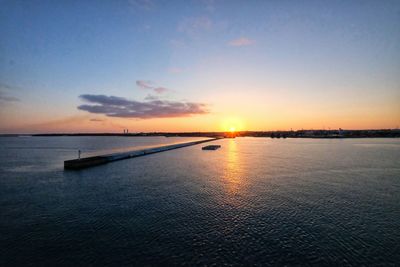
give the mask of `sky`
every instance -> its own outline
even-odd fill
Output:
[[[171,132],[196,131],[322,129],[364,129],[397,128],[400,124],[400,1],[276,1],[198,0],[194,1],[119,0],[111,1],[36,1],[0,0],[0,133],[117,132],[127,129],[131,132],[167,131]]]

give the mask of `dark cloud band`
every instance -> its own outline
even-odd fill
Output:
[[[151,118],[185,117],[198,114],[205,114],[209,113],[206,104],[200,103],[158,100],[144,101],[142,102],[128,99],[121,97],[101,95],[93,95],[85,94],[80,96],[81,99],[91,104],[78,105],[78,109],[97,114],[102,114],[110,117],[133,118],[140,118],[144,119]]]

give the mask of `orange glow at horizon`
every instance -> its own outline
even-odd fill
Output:
[[[315,129],[375,129],[396,128],[400,123],[400,109],[393,110],[389,106],[374,112],[368,111],[368,109],[354,110],[351,115],[347,116],[348,112],[342,109],[324,113],[313,112],[318,108],[303,108],[296,106],[291,109],[280,109],[272,104],[268,107],[257,105],[256,101],[252,101],[252,107],[244,105],[238,110],[239,103],[229,99],[229,106],[222,106],[214,109],[211,113],[199,116],[172,118],[137,119],[129,118],[119,118],[88,114],[83,112],[74,113],[70,116],[54,115],[54,113],[38,114],[23,108],[17,110],[18,103],[8,109],[4,109],[0,113],[0,133],[46,133],[109,132],[119,133],[126,129],[130,132],[206,132],[218,131],[222,132],[259,131]],[[20,116],[21,112],[27,116]]]
[[[229,132],[233,133],[237,131],[241,131],[245,130],[245,125],[244,121],[240,118],[236,117],[229,117],[231,118],[224,119],[221,124],[220,129],[225,132]]]

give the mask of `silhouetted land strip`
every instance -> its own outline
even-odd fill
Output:
[[[151,132],[129,133],[59,133],[37,134],[29,135],[32,136],[123,136],[127,137],[136,136],[154,136],[177,137],[216,137],[220,138],[233,137],[260,137],[283,138],[391,138],[400,137],[400,130],[398,129],[363,130],[343,130],[308,130],[286,131],[241,131],[233,133],[225,132],[178,132],[174,133],[168,132]],[[1,136],[22,136],[19,134],[2,134]]]

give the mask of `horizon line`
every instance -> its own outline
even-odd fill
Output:
[[[38,135],[99,135],[103,134],[122,135],[147,134],[191,134],[195,133],[199,134],[218,133],[231,133],[231,131],[171,131],[141,131],[139,132],[126,132],[128,133],[120,132],[48,132],[26,133],[0,133],[0,136],[23,135],[33,135],[31,136]],[[257,133],[282,132],[312,131],[399,131],[399,128],[379,128],[375,129],[371,128],[357,129],[345,129],[341,128],[337,129],[318,129],[308,128],[310,129],[280,130],[242,130],[234,131],[234,133],[250,133],[248,132]]]

